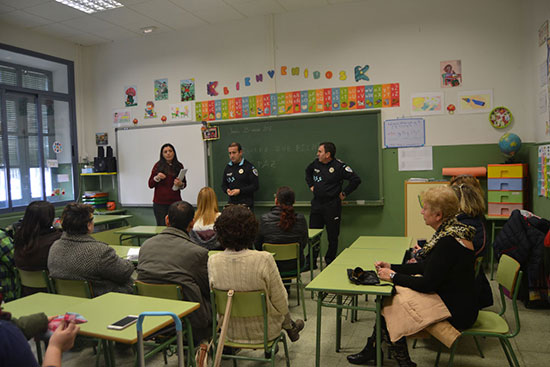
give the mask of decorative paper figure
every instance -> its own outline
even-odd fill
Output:
[[[133,86],[127,86],[124,88],[125,92],[125,106],[128,107],[137,106],[138,102],[137,101],[137,88],[134,84]]]
[[[103,133],[96,133],[96,145],[108,145],[108,134],[105,132],[101,132]]]
[[[138,119],[136,118],[133,119],[133,124],[136,125],[138,124]]]
[[[125,123],[129,123],[131,118],[130,115],[130,110],[126,109],[118,109],[113,111],[113,122],[114,124]]]
[[[460,86],[462,83],[461,64],[461,60],[453,60],[451,61],[444,61],[440,62],[441,86],[443,88]]]
[[[492,109],[492,104],[493,94],[492,90],[487,90],[483,91],[474,91],[464,92],[458,93],[458,102],[459,100],[458,109],[458,113],[481,113],[490,112]]]
[[[215,89],[218,85],[218,81],[212,81],[214,82],[209,82],[207,85],[207,94],[210,96],[217,96],[218,94],[218,93]]]
[[[161,118],[161,120],[164,124],[167,120],[167,118],[164,114]]]
[[[154,81],[154,91],[155,101],[164,100],[168,100],[168,80],[166,79],[158,79]]]
[[[456,106],[453,104],[449,104],[447,107],[447,109],[448,113],[452,115],[452,113],[453,115],[456,109]]]
[[[355,66],[354,70],[355,76],[355,81],[357,82],[361,80],[369,81],[370,80],[366,73],[369,69],[370,67],[369,65],[365,65],[364,67],[359,66]]]
[[[193,78],[191,79],[180,80],[180,88],[181,100],[182,102],[195,100],[195,81]]]
[[[63,151],[63,147],[60,141],[54,141],[52,145],[52,148],[54,152],[58,154],[62,152]]]
[[[416,94],[411,94],[411,115],[426,115],[441,114],[443,113],[444,99],[443,93],[420,93]]]
[[[155,107],[154,103],[151,101],[147,101],[144,115],[145,119],[147,119],[156,118],[157,116],[156,111],[154,111],[154,107]]]

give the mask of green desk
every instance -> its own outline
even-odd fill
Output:
[[[128,251],[131,249],[136,248],[140,248],[138,247],[126,246],[114,245],[110,245],[116,252],[118,256],[122,258],[127,259]],[[137,260],[131,260],[135,263],[137,263]]]
[[[87,301],[87,299],[82,298],[46,293],[36,293],[29,296],[24,297],[4,304],[5,311],[11,312],[14,317],[20,317],[39,312],[43,312],[48,316],[64,315],[67,312],[74,312],[75,307],[79,304]]]
[[[380,347],[381,341],[380,320],[382,301],[382,296],[391,296],[393,287],[391,286],[372,286],[356,285],[350,282],[347,276],[346,269],[359,266],[366,270],[374,270],[374,261],[386,261],[390,262],[403,255],[391,249],[346,249],[329,265],[306,286],[307,290],[318,292],[317,303],[316,353],[315,367],[320,367],[321,326],[322,314],[322,307],[335,308],[337,313],[336,320],[336,351],[338,352],[340,348],[341,330],[341,315],[342,309],[361,310],[375,312],[376,316],[376,328],[377,366],[381,366],[381,351]],[[360,307],[356,304],[352,305],[346,305],[342,304],[342,294],[353,295],[371,295],[375,296],[375,307]],[[337,304],[323,302],[328,293],[332,293],[337,294]]]
[[[94,225],[97,226],[110,224],[120,222],[125,224],[128,225],[128,223],[127,219],[132,217],[132,215],[94,215]]]
[[[141,245],[141,238],[147,238],[152,237],[158,234],[163,231],[167,227],[163,226],[135,226],[137,227],[126,228],[119,231],[115,231],[116,234],[119,234],[119,240],[122,245],[122,241],[127,239],[134,238],[138,238],[138,245]]]
[[[383,249],[391,249],[402,250],[404,251],[410,248],[412,243],[412,237],[388,236],[359,236],[357,240],[352,243],[349,248],[359,248],[374,249],[378,248]]]
[[[491,235],[489,244],[489,258],[490,276],[490,280],[493,280],[494,264],[494,252],[493,245],[495,238],[496,231],[502,229],[504,225],[509,218],[504,216],[490,216],[487,214],[485,214],[485,219],[491,226]]]
[[[118,215],[125,214],[127,210],[125,209],[105,210],[107,209],[96,209],[94,212],[95,215]]]

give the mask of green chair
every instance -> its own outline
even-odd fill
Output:
[[[281,275],[282,280],[297,280],[294,282],[284,284],[287,285],[297,287],[297,293],[298,305],[302,302],[304,317],[304,321],[307,321],[305,300],[304,293],[304,287],[301,278],[300,249],[299,243],[281,244],[277,244],[263,243],[263,250],[272,253],[276,262],[294,260],[296,264],[296,271],[282,272]]]
[[[230,320],[238,318],[257,317],[263,317],[263,343],[237,343],[226,340],[224,344],[228,347],[240,349],[263,349],[265,358],[259,357],[222,354],[222,358],[232,359],[235,367],[237,364],[237,360],[250,360],[264,362],[270,362],[271,366],[273,367],[275,362],[275,356],[277,349],[277,344],[281,342],[283,343],[287,367],[290,367],[290,363],[286,335],[282,329],[280,333],[275,339],[268,340],[267,330],[268,327],[266,297],[262,291],[254,291],[250,292],[234,292],[230,317]],[[217,320],[217,315],[224,315],[228,298],[227,291],[213,289],[211,292],[211,299],[213,318],[213,351],[215,356],[218,343],[217,336],[217,332],[219,328]]]
[[[16,268],[17,270],[19,282],[21,286],[33,288],[45,288],[49,294],[51,293],[50,284],[48,278],[48,273],[46,270],[34,271],[29,271],[23,270]],[[40,340],[37,338],[35,338],[36,351],[39,364],[41,365],[43,360],[42,357],[42,350]],[[20,293],[21,291],[21,287],[19,287]],[[20,297],[21,293],[17,296]]]
[[[32,271],[28,271],[20,269],[16,269],[19,275],[19,279],[20,285],[32,288],[46,288],[49,294],[51,293],[50,284],[48,279],[48,273],[46,270]]]
[[[58,279],[50,277],[50,281],[51,287],[54,293],[69,296],[84,298],[93,298],[93,292],[91,284],[85,280],[74,280]]]
[[[501,301],[501,309],[499,313],[488,311],[480,311],[477,319],[472,327],[462,332],[461,336],[467,335],[498,338],[510,366],[514,366],[519,367],[519,363],[510,343],[509,339],[514,338],[520,331],[520,322],[517,304],[517,297],[519,290],[523,273],[520,269],[520,264],[508,255],[502,255],[498,266],[496,278],[499,285],[499,290]],[[506,303],[505,296],[511,299],[514,318],[514,328],[510,328],[509,324],[503,317],[506,310]],[[452,366],[456,347],[460,338],[458,338],[451,348],[448,366]],[[436,359],[436,367],[438,364],[441,352],[440,347]],[[478,343],[478,349],[482,358],[484,357]]]
[[[155,284],[139,281],[135,281],[134,286],[135,294],[142,296],[167,299],[184,301],[184,299],[181,285],[173,284]],[[152,345],[155,347],[144,356],[145,360],[162,350],[163,353],[164,361],[167,365],[167,350],[170,350],[171,355],[177,351],[172,348],[172,344],[177,340],[177,336],[171,336],[167,337],[163,336],[161,331],[160,335],[155,334],[154,336],[148,338],[156,338],[156,342]],[[183,335],[187,337],[188,346],[184,346],[184,350],[188,350],[188,358],[186,358],[186,365],[189,366],[192,358],[194,358],[195,352],[194,344],[192,334],[192,329],[190,323],[184,320],[186,328]]]

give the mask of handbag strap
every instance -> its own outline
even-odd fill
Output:
[[[226,307],[222,324],[215,358],[213,366],[218,367],[220,366],[223,349],[225,341],[225,337],[227,332],[230,316],[232,305],[232,298],[234,294],[234,290],[229,290],[227,294],[228,296]]]

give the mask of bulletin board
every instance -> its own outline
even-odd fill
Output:
[[[419,199],[419,195],[423,192],[433,187],[440,186],[444,186],[449,184],[449,181],[420,182],[413,182],[405,181],[405,236],[413,237],[413,244],[419,239],[424,239],[429,240],[435,231],[424,223],[423,217],[421,214],[421,208]]]

